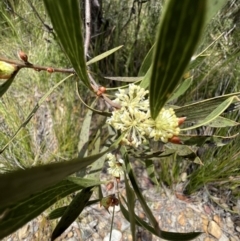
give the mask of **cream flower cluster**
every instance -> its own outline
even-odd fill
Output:
[[[108,173],[117,178],[120,178],[124,173],[122,165],[123,161],[124,160],[120,159],[117,160],[116,156],[110,153],[109,152],[106,156],[106,157],[109,161],[108,162],[109,167],[108,169]]]
[[[107,119],[107,123],[111,125],[115,129],[125,133],[123,140],[126,144],[132,146],[137,147],[143,143],[147,138],[152,138],[156,141],[160,140],[166,142],[171,138],[178,135],[180,130],[178,126],[178,120],[173,109],[162,109],[159,114],[157,118],[153,120],[150,115],[149,105],[149,101],[145,96],[149,93],[145,89],[133,84],[130,84],[128,89],[120,89],[116,96],[118,97],[113,101],[121,105],[120,109],[113,111],[112,116]]]

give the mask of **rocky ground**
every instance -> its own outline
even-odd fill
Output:
[[[188,198],[178,192],[173,192],[166,189],[161,191],[157,191],[146,178],[142,178],[143,190],[143,194],[146,199],[148,204],[162,229],[167,231],[178,232],[189,232],[200,231],[204,233],[196,239],[198,241],[213,241],[217,240],[224,241],[236,241],[240,240],[240,223],[238,219],[229,212],[224,210],[210,201],[207,196],[203,191],[198,193],[194,197]],[[112,211],[110,207],[110,214],[102,207],[98,204],[91,206],[84,210],[80,217],[56,240],[61,241],[76,241],[80,240],[89,241],[108,241],[109,239],[112,216]],[[51,222],[45,219],[46,214],[43,214],[32,221],[13,234],[3,240],[6,241],[35,241],[39,240],[48,241],[54,228]],[[131,241],[132,237],[130,229],[130,224],[125,219],[121,213],[119,206],[116,206],[111,241]],[[157,241],[162,239],[156,237],[139,227],[137,227],[137,241]],[[147,221],[145,213],[142,210],[138,201],[136,204],[136,214],[143,219]],[[125,192],[123,183],[120,186],[119,190],[124,196]],[[111,194],[112,190],[108,192],[105,189],[105,195]]]

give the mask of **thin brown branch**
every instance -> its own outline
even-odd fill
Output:
[[[89,0],[85,0],[85,40],[84,47],[85,57],[87,56],[90,43],[91,35],[91,1]]]
[[[75,74],[75,73],[74,69],[57,68],[37,65],[32,64],[27,62],[23,62],[15,60],[8,59],[3,57],[0,57],[0,61],[3,61],[12,64],[16,65],[19,69],[24,68],[29,68],[33,69],[37,71],[46,71],[52,73],[52,72],[69,73]]]

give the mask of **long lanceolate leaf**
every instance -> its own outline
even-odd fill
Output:
[[[91,188],[87,188],[85,189],[84,189],[79,193],[75,196],[71,203],[66,210],[63,215],[61,219],[54,230],[52,234],[51,240],[53,241],[54,240],[62,234],[74,221],[79,215],[82,211],[86,205],[92,194],[92,192]]]
[[[182,241],[186,241],[195,239],[195,238],[201,234],[201,232],[182,233],[178,233],[163,231],[161,231],[161,235],[159,235],[153,227],[152,227],[146,222],[140,218],[136,215],[135,216],[136,224],[143,227],[143,228],[147,230],[153,234],[163,239],[171,241],[177,241],[175,240]],[[123,216],[129,221],[130,221],[128,209],[127,211],[121,202],[120,201],[120,206]]]
[[[0,202],[0,214],[4,211],[6,207],[32,195],[59,182],[63,179],[75,172],[76,172],[89,165],[108,152],[114,149],[118,145],[122,138],[121,135],[118,140],[107,150],[95,155],[83,158],[76,158],[69,161],[64,162],[45,165],[31,168],[24,170],[19,170],[11,173],[0,175],[0,191],[1,195]]]
[[[158,223],[152,213],[150,209],[145,201],[144,197],[143,197],[141,192],[139,188],[135,179],[134,172],[133,174],[133,169],[129,160],[126,152],[125,157],[125,163],[128,175],[131,182],[132,186],[139,201],[142,207],[154,229],[160,238],[161,236],[161,231],[158,225]]]
[[[4,211],[0,210],[1,215],[0,224],[0,239],[1,239],[15,231],[22,226],[31,220],[39,215],[45,210],[53,204],[62,198],[74,192],[83,188],[77,184],[74,183],[68,180],[64,180],[59,183],[36,194],[13,205],[8,206]],[[5,193],[1,195],[8,195]]]
[[[91,86],[88,78],[86,65],[84,55],[84,48],[83,39],[81,31],[82,24],[81,21],[79,1],[77,0],[44,0],[44,3],[53,25],[53,27],[56,32],[62,46],[65,52],[77,74],[81,81],[89,88],[91,88]]]
[[[196,48],[199,39],[200,39],[205,20],[206,4],[206,0],[183,0],[179,1],[173,0],[169,0],[161,21],[155,49],[155,54],[153,60],[153,65],[150,86],[150,108],[152,117],[155,119],[162,108],[178,84]]]
[[[144,198],[139,188],[135,179],[135,178],[131,164],[128,158],[125,158],[125,161],[127,172],[133,188],[138,199],[142,207],[152,226],[152,227],[148,225],[149,228],[147,228],[148,230],[157,236],[164,239],[169,240],[173,240],[171,241],[177,240],[181,241],[190,240],[195,238],[201,234],[200,232],[190,233],[176,233],[163,231],[160,229],[157,221],[153,215]],[[130,215],[129,213],[126,215],[123,213],[127,218],[130,222]],[[136,223],[143,226],[138,220],[138,219],[136,215],[135,218],[137,222]],[[121,204],[121,209],[123,212],[124,208]]]

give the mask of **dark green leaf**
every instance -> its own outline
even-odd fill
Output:
[[[0,204],[0,210],[10,205],[30,196],[30,195],[38,192],[55,184],[73,173],[78,171],[83,168],[89,165],[108,152],[115,148],[115,146],[113,146],[106,151],[93,156],[91,156],[84,158],[76,158],[70,161],[45,165],[31,168],[25,170],[21,170],[15,171],[11,173],[5,174],[0,175],[0,191],[1,195]],[[120,137],[118,141],[119,142],[122,137]]]
[[[52,241],[54,240],[62,234],[74,221],[79,215],[82,211],[86,205],[92,194],[92,192],[91,188],[87,188],[85,189],[84,189],[76,195],[68,207],[65,211],[61,219],[54,230],[52,234],[51,239]]]
[[[158,223],[153,215],[144,198],[142,195],[142,193],[139,188],[135,179],[134,172],[133,174],[133,169],[130,162],[129,162],[128,158],[125,158],[125,163],[128,175],[135,193],[138,198],[138,200],[140,203],[144,211],[150,222],[154,228],[155,231],[159,237],[160,237],[162,231],[160,229],[158,225]],[[127,155],[127,153],[124,154]]]
[[[49,214],[47,218],[50,220],[56,219],[61,217],[64,213],[68,207],[68,204],[67,206],[63,206],[54,210]]]
[[[130,186],[127,179],[126,174],[125,175],[125,185],[126,189],[127,203],[128,208],[129,220],[131,226],[132,240],[134,241],[136,240],[136,236],[135,217],[135,213],[134,209],[135,205],[135,195],[133,190]],[[126,157],[127,159],[127,156]]]
[[[163,239],[173,241],[186,241],[194,239],[200,235],[201,234],[202,234],[201,232],[183,233],[178,233],[162,231],[160,235],[159,236],[153,227],[152,227],[147,223],[136,215],[135,216],[136,224],[143,227],[144,228],[153,234]],[[129,214],[121,202],[120,201],[120,206],[122,213],[127,220],[129,221]]]
[[[235,135],[226,137],[222,136],[208,135],[179,135],[180,139],[183,141],[185,145],[192,145],[201,146],[206,143],[207,144],[211,147],[212,146],[223,146],[227,144],[237,137],[239,135],[237,134]]]
[[[184,116],[188,117],[187,118],[184,123],[198,123],[204,119],[219,106],[225,101],[229,98],[233,96],[237,96],[240,95],[240,92],[236,92],[238,93],[233,93],[205,100],[193,103],[193,104],[183,106],[175,109],[175,112],[178,117]]]
[[[39,215],[45,210],[53,204],[62,198],[82,188],[74,183],[67,180],[64,180],[59,183],[36,194],[32,195],[32,196],[21,201],[13,205],[9,205],[3,209],[1,207],[0,212],[2,216],[0,220],[0,240],[15,231],[28,222]],[[5,193],[1,193],[1,197],[9,194],[6,191]]]
[[[84,47],[82,33],[82,25],[80,13],[80,6],[78,0],[66,0],[62,1],[50,0],[44,0],[44,3],[47,10],[49,16],[52,22],[54,30],[55,30],[62,46],[65,52],[77,74],[81,81],[90,89],[92,89],[88,77],[86,65],[84,55]]]
[[[151,115],[154,119],[158,116],[159,112],[169,98],[181,79],[188,64],[195,50],[199,40],[205,23],[206,0],[183,0],[181,1],[169,0],[161,21],[153,60],[153,64],[150,87],[150,105]]]
[[[48,219],[50,220],[60,218],[64,213],[68,207],[69,206],[65,206],[58,208],[54,210],[48,215]],[[88,201],[86,205],[87,206],[89,206],[97,203],[100,202],[100,199],[95,200],[89,201]]]
[[[155,185],[159,186],[159,183],[156,176],[154,164],[152,160],[148,159],[145,161],[146,168],[148,175],[151,180]]]

